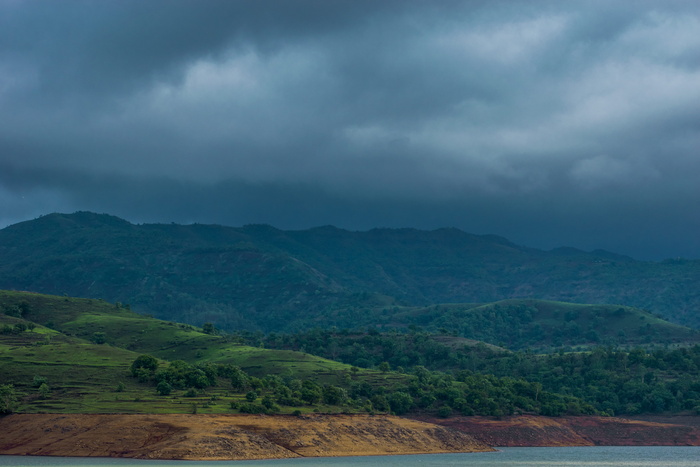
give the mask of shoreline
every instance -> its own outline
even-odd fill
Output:
[[[457,430],[419,421],[383,415],[312,415],[299,417],[286,415],[132,414],[14,414],[0,419],[0,432],[4,433],[0,442],[0,454],[72,457],[119,457],[141,459],[184,460],[254,460],[305,457],[332,457],[382,455],[481,452],[494,451],[492,448]]]
[[[456,429],[472,436],[476,439],[494,447],[563,447],[586,446],[700,446],[700,416],[670,416],[652,415],[628,417],[574,416],[550,417],[531,415],[519,415],[499,418],[479,416],[457,417],[442,419],[431,417],[416,417],[416,419]]]
[[[439,419],[428,417],[398,417],[386,415],[331,415],[317,414],[298,417],[289,415],[194,414],[14,414],[0,418],[0,456],[94,457],[172,460],[263,460],[307,457],[345,457],[487,452],[504,447],[658,446],[700,446],[700,416],[645,416],[626,418],[588,416],[550,417],[526,415],[497,418],[476,416]]]

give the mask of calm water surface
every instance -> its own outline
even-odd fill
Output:
[[[169,461],[147,460],[35,457],[0,456],[0,466],[25,467],[94,467],[147,466],[151,467],[240,466],[270,467],[317,466],[370,466],[379,465],[383,467],[446,466],[512,467],[519,466],[542,467],[568,466],[608,467],[700,467],[700,447],[571,447],[569,448],[502,448],[499,452],[487,453],[416,455],[403,456],[320,458],[306,458],[282,460],[248,461]]]

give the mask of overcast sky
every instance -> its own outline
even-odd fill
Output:
[[[541,248],[571,246],[589,250],[600,248],[647,260],[673,257],[700,258],[700,3],[696,1],[566,1],[210,0],[0,0],[0,227],[53,212],[95,211],[117,215],[133,222],[217,223],[235,226],[262,222],[290,230],[329,224],[358,231],[374,227],[459,228],[473,233],[502,235],[519,244]]]

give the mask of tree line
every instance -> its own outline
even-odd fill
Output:
[[[155,386],[155,391],[162,396],[168,396],[179,390],[184,398],[205,394],[210,387],[225,388],[238,396],[231,399],[230,410],[245,413],[298,413],[332,405],[341,411],[355,412],[404,414],[411,412],[421,412],[446,417],[456,414],[501,416],[522,413],[534,413],[553,416],[565,414],[592,414],[596,412],[593,406],[576,397],[557,394],[543,389],[542,385],[519,378],[484,375],[465,370],[451,374],[430,370],[423,366],[417,366],[393,378],[380,378],[372,382],[355,367],[346,372],[341,384],[325,384],[309,379],[301,379],[288,375],[268,375],[259,378],[251,375],[235,365],[210,363],[192,364],[180,360],[162,364],[152,356],[142,355],[133,362],[131,368],[132,376],[142,383]],[[391,371],[384,366],[385,373]]]
[[[597,412],[610,415],[648,413],[689,410],[700,413],[700,346],[676,348],[641,348],[623,349],[612,346],[598,346],[584,352],[566,352],[562,350],[548,354],[538,354],[528,350],[514,352],[480,343],[475,345],[457,344],[448,337],[423,332],[403,333],[380,333],[373,329],[363,332],[314,329],[304,333],[292,334],[269,334],[260,340],[268,348],[299,350],[365,368],[392,368],[400,372],[408,372],[416,366],[422,366],[434,371],[441,371],[454,376],[466,374],[520,379],[541,385],[546,391],[574,397],[594,407]]]

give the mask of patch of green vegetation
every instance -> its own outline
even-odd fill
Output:
[[[386,412],[403,413],[416,410],[445,413],[509,414],[522,411],[551,414],[569,413],[573,410],[588,412],[593,409],[572,397],[536,391],[524,380],[464,374],[457,378],[416,367],[409,372],[398,372],[382,366],[376,370],[363,369],[297,351],[265,349],[241,344],[239,337],[218,335],[210,329],[205,333],[190,326],[159,321],[104,302],[15,292],[0,292],[0,307],[13,310],[21,302],[23,312],[16,316],[0,314],[0,326],[7,326],[11,331],[0,334],[0,384],[11,388],[17,399],[15,410],[26,412],[73,412],[224,413],[234,411],[250,413],[359,412]],[[37,319],[52,325],[52,330],[26,318]],[[157,358],[143,355],[150,350]]]
[[[181,361],[190,365],[240,366],[251,378],[263,378],[269,375],[281,375],[287,380],[312,381],[320,387],[349,384],[355,379],[360,378],[373,384],[393,384],[406,378],[399,375],[392,378],[367,370],[354,371],[349,365],[299,352],[267,349],[245,345],[224,336],[205,333],[193,326],[161,321],[102,301],[6,291],[0,291],[0,309],[13,309],[21,302],[24,311],[21,317],[0,313],[0,330],[7,326],[8,332],[0,334],[0,384],[12,384],[20,396],[19,409],[25,412],[191,412],[194,403],[200,413],[225,413],[242,397],[220,378],[213,384],[186,396],[188,388],[176,388],[165,397],[159,395],[154,380],[138,381],[130,371],[131,366],[140,354],[153,354],[168,368],[168,361]],[[46,384],[41,394],[35,383],[40,380]],[[305,410],[305,407],[283,408],[282,411]],[[53,329],[28,319],[52,325]],[[102,343],[94,343],[96,333]]]
[[[417,368],[412,365],[424,365],[431,370],[438,370],[452,375],[458,380],[477,375],[528,381],[530,389],[538,387],[551,393],[576,398],[564,404],[567,408],[563,413],[586,413],[584,406],[589,405],[602,415],[689,411],[697,413],[700,408],[700,345],[674,344],[666,348],[660,345],[622,349],[610,346],[588,347],[586,351],[559,351],[552,353],[538,354],[529,349],[517,352],[453,337],[419,332],[409,334],[368,332],[360,333],[316,329],[305,334],[267,336],[266,345],[293,348],[302,345],[312,352],[327,356],[332,355],[347,363],[376,368],[380,371],[388,371],[393,368]],[[538,407],[540,413],[561,412],[562,406],[557,402],[554,406]],[[532,407],[521,400],[517,407]],[[504,403],[498,404],[500,410],[509,405]],[[507,397],[518,397],[522,390]]]
[[[544,351],[565,346],[583,348],[600,345],[639,346],[657,344],[691,344],[700,342],[700,331],[668,322],[648,312],[630,307],[615,305],[590,305],[538,300],[525,300],[519,299],[479,305],[467,304],[448,304],[419,308],[405,309],[392,317],[396,326],[400,323],[414,323],[432,332],[449,329],[453,335],[486,342],[515,350],[529,348]]]

